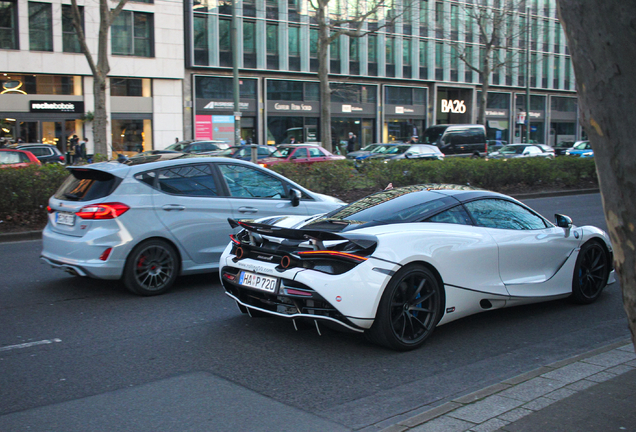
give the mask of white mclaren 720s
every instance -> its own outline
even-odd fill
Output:
[[[483,311],[568,297],[579,303],[593,303],[607,284],[614,282],[613,253],[609,237],[604,231],[592,226],[576,227],[568,216],[556,214],[554,224],[522,203],[506,195],[464,186],[444,185],[416,185],[381,191],[326,214],[312,216],[279,216],[250,221],[229,220],[230,225],[241,228],[231,239],[220,260],[220,277],[227,295],[235,300],[240,310],[252,316],[276,316],[294,320],[311,320],[320,333],[320,324],[331,324],[364,334],[373,342],[395,350],[405,351],[420,347],[437,326]]]

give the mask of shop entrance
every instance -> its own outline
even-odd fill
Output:
[[[334,144],[334,152],[336,149],[336,144],[347,144],[348,136],[349,132],[352,132],[357,137],[355,146],[356,150],[374,142],[374,138],[375,120],[370,119],[333,117],[331,122],[332,128],[332,144]]]

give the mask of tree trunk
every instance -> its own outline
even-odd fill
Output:
[[[623,301],[633,342],[636,346],[636,202],[636,171],[636,149],[633,125],[636,125],[636,111],[633,106],[636,96],[636,2],[621,0],[557,0],[560,18],[565,30],[575,72],[582,122],[589,137],[594,151],[607,224],[613,247],[615,264],[623,294]]]
[[[320,84],[320,101],[321,105],[320,134],[322,146],[333,153],[331,126],[331,90],[329,84],[329,59],[328,55],[330,31],[327,21],[328,7],[328,0],[318,0],[319,7],[316,12],[318,23],[318,30],[319,34],[318,41],[318,61],[319,67],[318,72],[318,76]]]
[[[107,125],[108,127],[106,105],[106,78],[100,74],[95,74],[93,82],[94,108],[93,135],[95,150],[95,154],[108,155]]]
[[[480,75],[482,82],[479,108],[478,113],[477,124],[480,124],[486,126],[486,120],[487,98],[488,93],[489,89],[489,81],[491,73],[491,69],[489,60],[490,52],[486,51],[484,54],[485,60],[481,70]]]

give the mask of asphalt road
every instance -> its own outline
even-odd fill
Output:
[[[72,277],[39,263],[40,240],[0,244],[0,431],[27,430],[68,431],[107,430],[164,431],[305,430],[378,430],[440,403],[541,366],[629,337],[618,284],[608,287],[597,303],[589,306],[576,306],[564,300],[483,313],[439,327],[424,347],[411,353],[396,353],[371,345],[361,336],[322,328],[322,337],[310,325],[295,331],[290,322],[269,318],[250,318],[240,314],[233,302],[224,295],[216,274],[181,278],[172,292],[162,296],[147,298],[132,296],[118,283]],[[554,213],[569,214],[577,225],[592,224],[605,228],[599,194],[526,200],[528,204],[552,220]]]

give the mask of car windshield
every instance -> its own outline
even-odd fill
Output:
[[[524,150],[526,147],[525,146],[507,145],[508,146],[503,146],[499,151],[500,153],[505,154],[522,154]]]
[[[574,144],[574,149],[578,150],[582,150],[589,149],[589,142],[585,141],[586,142],[581,142],[575,145]]]
[[[238,152],[240,149],[240,147],[230,147],[230,148],[223,150],[216,155],[220,156],[231,156]]]
[[[291,147],[278,147],[276,151],[275,151],[270,155],[271,157],[282,158],[287,158],[293,150],[295,148]]]
[[[177,151],[180,152],[184,150],[187,145],[187,143],[175,143],[166,147],[165,150]]]
[[[379,144],[371,144],[366,146],[359,150],[364,151],[369,151],[371,152],[382,146]]]
[[[384,154],[392,155],[401,154],[405,153],[410,147],[410,145],[398,145],[394,146],[389,146],[384,149],[381,153]]]
[[[426,129],[422,138],[422,142],[428,144],[435,144],[439,138],[444,132],[447,128],[447,126],[433,126]]]

